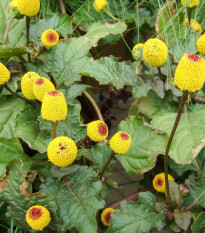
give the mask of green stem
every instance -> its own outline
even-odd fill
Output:
[[[10,89],[6,83],[5,82],[4,86],[10,93],[16,97],[25,101],[30,104],[34,104],[32,102],[21,96],[17,94]]]
[[[29,36],[30,22],[30,17],[28,16],[26,16],[26,34],[27,44],[27,48],[29,45]],[[30,62],[30,53],[28,53],[28,62]]]
[[[52,140],[56,138],[56,132],[57,124],[59,123],[52,123]]]
[[[114,20],[118,22],[121,22],[121,20],[120,20],[114,16],[113,16],[108,10],[104,12]]]
[[[165,188],[167,196],[168,203],[170,208],[173,209],[172,201],[171,199],[169,186],[168,177],[168,155],[171,144],[173,138],[179,122],[184,106],[187,96],[187,94],[183,93],[182,97],[181,95],[180,103],[177,115],[171,133],[168,141],[167,144],[164,156],[164,164],[165,182]]]
[[[11,26],[14,19],[14,17],[12,16],[9,21],[5,32],[4,35],[3,40],[3,44],[6,45],[7,43],[7,37]]]
[[[12,217],[11,222],[10,229],[10,233],[13,233],[13,225],[14,221]]]
[[[102,180],[103,175],[108,166],[113,158],[114,158],[115,154],[114,151],[110,156],[102,171],[100,175],[100,180]]]
[[[34,164],[46,161],[49,159],[47,158],[42,158],[44,159],[34,160],[28,163],[33,164]]]
[[[84,138],[77,143],[77,148],[79,148],[85,141],[89,139],[90,138],[86,135]]]
[[[182,195],[180,192],[178,202],[178,207],[180,208],[181,207],[181,203]]]
[[[192,8],[189,8],[187,9],[188,13],[188,20],[189,34],[191,31],[191,20],[192,12]]]
[[[161,71],[161,67],[157,67],[158,72],[161,79],[165,84],[165,82],[166,80],[163,75]]]

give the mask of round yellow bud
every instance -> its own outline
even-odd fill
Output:
[[[95,0],[93,4],[94,7],[97,12],[103,11],[106,7],[107,9],[108,3],[106,0]]]
[[[106,138],[108,134],[108,128],[106,124],[102,121],[98,120],[92,122],[87,125],[87,136],[92,140],[96,142],[100,142],[106,139]]]
[[[56,45],[57,44],[59,40],[59,36],[57,32],[55,30],[49,29],[45,31],[44,31],[41,37],[41,42],[42,42],[44,46],[48,47],[52,47]]]
[[[26,220],[28,224],[32,229],[37,230],[43,230],[43,228],[47,226],[51,220],[50,214],[48,210],[48,209],[43,206],[39,205],[37,205],[29,208],[26,214]]]
[[[138,60],[141,54],[141,50],[144,45],[143,43],[139,43],[135,45],[132,50],[132,55],[135,60]]]
[[[40,9],[40,0],[18,0],[17,3],[17,9],[20,13],[20,14],[31,17],[37,15]]]
[[[6,83],[10,78],[10,73],[8,69],[7,70],[6,66],[4,66],[1,62],[0,65],[0,85],[2,85]]]
[[[48,158],[53,164],[60,167],[64,167],[69,165],[73,163],[73,162],[76,158],[77,154],[77,148],[75,142],[71,139],[67,137],[61,136],[52,140],[48,146],[47,150]]]
[[[105,209],[104,209],[101,215],[101,219],[102,223],[106,226],[110,226],[110,224],[111,214],[116,210],[112,208],[107,208]]]
[[[191,54],[185,54],[181,59],[176,69],[173,83],[182,91],[187,91],[190,93],[196,92],[202,88],[205,80],[205,59],[197,55]]]
[[[50,92],[45,94],[43,100],[41,110],[42,116],[44,120],[51,122],[59,122],[65,120],[65,119],[67,115],[67,106],[65,98],[63,94],[64,93],[62,93],[58,91],[52,91]]]
[[[200,0],[181,0],[181,4],[183,5],[187,4],[185,5],[190,8],[197,6],[200,2]]]
[[[205,55],[205,34],[201,35],[203,36],[200,36],[196,43],[197,51],[198,52],[201,54]]]
[[[118,132],[110,139],[109,143],[110,147],[114,152],[119,154],[123,154],[127,153],[131,145],[131,136],[125,132],[121,131],[119,132]]]
[[[30,100],[36,99],[36,98],[33,92],[33,85],[38,78],[40,78],[40,77],[37,73],[33,72],[28,72],[22,77],[21,84],[21,88],[22,92],[27,99],[32,99]]]
[[[153,182],[153,186],[156,191],[163,193],[165,193],[165,173],[161,173],[159,174],[158,174],[154,177]],[[170,175],[168,173],[168,180],[170,181],[174,181],[174,178]]]
[[[202,31],[201,25],[196,21],[193,19],[191,19],[191,30],[195,32],[201,33]],[[183,25],[187,25],[188,23],[188,18],[187,18],[183,21]]]
[[[150,65],[156,67],[162,66],[166,61],[168,57],[168,50],[166,44],[160,40],[156,38],[152,39],[150,39],[145,42],[143,49],[143,56],[145,61]]]
[[[45,94],[52,91],[55,91],[55,87],[52,82],[51,82],[47,79],[43,77],[42,77],[38,79],[37,79],[34,84],[33,87],[33,92],[37,100],[41,101],[42,103]]]

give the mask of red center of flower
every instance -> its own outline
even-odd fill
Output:
[[[38,80],[34,83],[37,85],[41,85],[44,84],[44,80],[41,78],[37,79]]]
[[[124,140],[128,140],[129,139],[129,135],[125,133],[120,133],[120,137]]]
[[[56,96],[61,92],[57,91],[52,91],[48,93],[50,96]]]
[[[164,182],[163,179],[159,178],[156,180],[156,185],[159,186],[163,186]]]
[[[46,35],[46,39],[50,42],[55,42],[57,38],[55,33],[51,32],[50,32]]]
[[[106,222],[109,224],[110,222],[112,212],[111,214],[111,212],[107,212],[104,217]]]
[[[67,148],[67,147],[60,144],[59,143],[60,150],[68,149]]]
[[[198,56],[194,54],[188,54],[188,59],[192,61],[197,62],[201,61],[201,58]]]
[[[99,123],[98,128],[98,132],[99,132],[101,136],[105,136],[107,133],[107,128],[105,124],[103,123]]]
[[[42,215],[43,214],[41,209],[39,208],[34,208],[36,207],[32,208],[29,212],[29,215],[31,219],[35,220],[39,219]]]

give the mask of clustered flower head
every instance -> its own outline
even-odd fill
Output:
[[[196,92],[202,88],[205,80],[205,59],[197,55],[193,54],[185,54],[181,59],[176,69],[174,79],[174,83],[182,92],[187,91],[190,93]]]
[[[21,84],[21,88],[22,92],[26,98],[32,100],[36,99],[36,98],[33,91],[33,85],[38,78],[40,78],[40,77],[37,73],[33,72],[28,72],[22,77]]]
[[[203,55],[205,55],[205,34],[201,35],[203,36],[200,36],[196,43],[197,51],[198,52]]]
[[[40,0],[17,0],[16,4],[17,8],[17,9],[20,13],[20,14],[31,17],[37,15],[40,9]]]
[[[48,209],[43,206],[39,205],[36,205],[29,208],[26,214],[26,220],[28,224],[32,229],[37,230],[41,230],[48,225],[51,219],[50,214],[48,210]]]
[[[113,136],[110,140],[109,143],[110,147],[114,152],[119,154],[123,154],[127,153],[131,145],[131,136],[125,132],[121,131],[119,132],[118,132],[114,135]]]
[[[164,42],[156,38],[152,39],[150,39],[146,41],[143,47],[143,56],[145,61],[150,65],[156,67],[162,66],[166,61],[168,57],[168,51],[167,47]]]
[[[44,46],[48,47],[52,47],[56,45],[58,43],[59,39],[59,35],[55,30],[49,29],[45,31],[44,31],[41,37],[41,42],[42,42]]]
[[[132,50],[132,55],[135,60],[138,60],[141,54],[141,48],[145,45],[143,43],[139,43],[135,45]]]
[[[64,121],[67,115],[67,106],[65,98],[63,94],[64,93],[62,93],[58,91],[53,91],[46,93],[44,96],[41,109],[42,116],[44,120],[55,123],[62,121]]]
[[[105,0],[95,0],[93,4],[94,7],[97,12],[99,12],[105,10],[108,6],[108,2]]]
[[[154,177],[153,182],[153,186],[155,190],[161,193],[165,193],[165,173],[161,173],[159,174],[158,174]],[[168,180],[170,181],[174,181],[174,179],[169,173],[168,175]]]
[[[51,82],[47,79],[43,77],[38,78],[34,83],[33,86],[33,92],[37,100],[38,100],[42,102],[45,94],[51,91],[55,91],[55,87],[52,82]]]
[[[191,23],[190,21],[191,25],[191,27],[192,31],[200,33],[202,32],[202,30],[201,26],[196,20],[192,19],[191,19]],[[188,23],[188,18],[187,18],[183,21],[183,25],[187,25]]]
[[[10,78],[10,73],[8,69],[7,70],[6,66],[4,66],[1,62],[0,65],[0,85],[2,85],[6,83]]]
[[[106,138],[108,134],[108,128],[106,124],[102,121],[98,120],[92,122],[87,125],[87,136],[92,140],[96,142],[100,142],[106,139]]]
[[[106,226],[109,226],[110,224],[111,215],[115,210],[112,208],[107,208],[105,209],[104,209],[101,215],[101,219],[102,223]]]
[[[200,2],[200,0],[181,0],[181,4],[183,5],[187,4],[185,5],[190,8],[197,6]]]
[[[60,167],[64,167],[70,165],[75,159],[77,155],[77,148],[75,142],[71,139],[67,137],[61,136],[52,140],[48,146],[47,150],[48,158],[53,164]]]

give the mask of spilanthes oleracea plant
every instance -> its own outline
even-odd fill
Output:
[[[161,193],[165,193],[165,173],[161,173],[159,174],[158,174],[154,177],[153,182],[153,186],[155,190]],[[168,175],[168,180],[170,181],[174,181],[174,179],[169,173]]]
[[[50,214],[48,210],[48,209],[43,206],[39,205],[36,205],[29,208],[26,214],[26,220],[28,224],[32,229],[36,230],[41,231],[50,223],[51,219]]]
[[[50,161],[55,165],[60,167],[64,167],[69,165],[73,163],[73,162],[76,158],[77,154],[77,148],[75,142],[71,139],[67,137],[61,136],[52,140],[48,146],[47,151],[49,161]]]
[[[55,30],[49,29],[45,31],[44,31],[41,37],[41,42],[42,42],[44,46],[48,47],[52,47],[56,45],[58,43],[59,39],[59,35]]]
[[[96,142],[100,142],[106,139],[108,135],[108,129],[107,125],[102,121],[99,120],[91,122],[87,125],[87,136],[92,140]]]
[[[10,71],[6,68],[7,67],[3,65],[5,64],[0,63],[0,85],[2,85],[9,81],[10,77]]]
[[[187,7],[191,8],[196,6],[200,4],[200,0],[181,0],[181,4],[184,5],[186,4]]]
[[[108,5],[108,2],[105,0],[95,0],[93,4],[93,5],[95,9],[98,13],[101,11],[105,11],[103,10],[107,9]]]
[[[40,0],[18,0],[16,4],[17,5],[17,9],[20,13],[20,14],[30,17],[37,15],[40,9]]]
[[[204,35],[200,36],[196,43],[197,51],[199,53],[203,55],[205,55],[205,34],[202,34]]]
[[[106,208],[106,210],[105,208],[101,214],[101,222],[106,226],[110,226],[110,224],[111,214],[116,210],[112,208]]]

